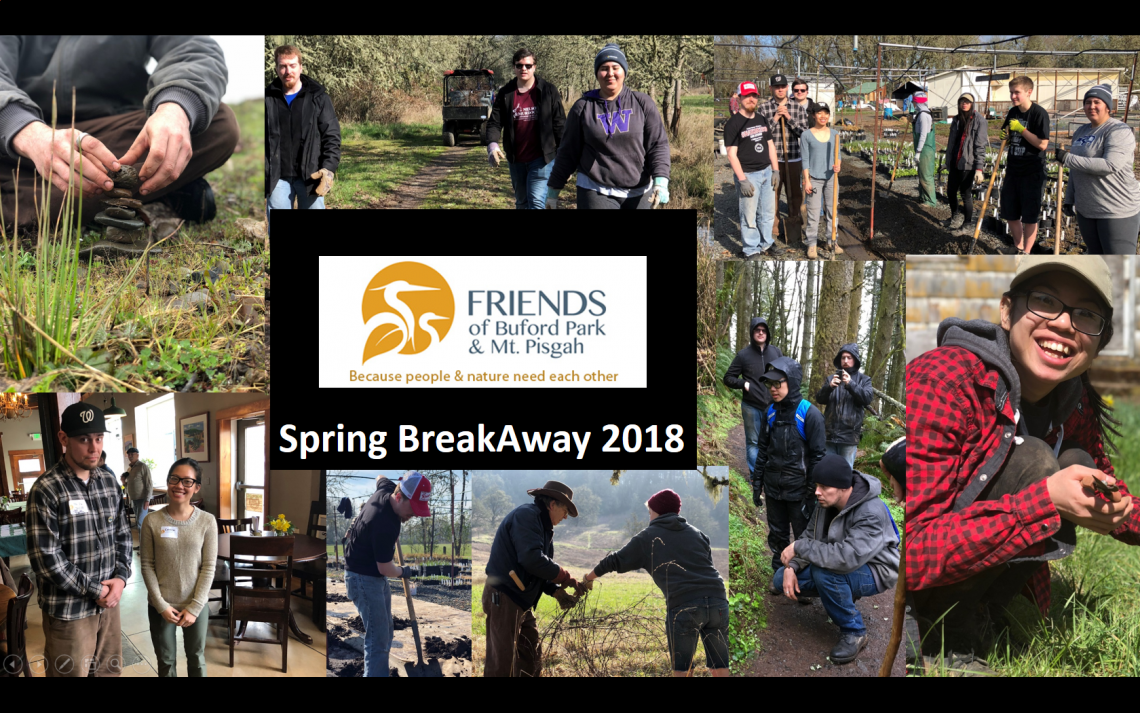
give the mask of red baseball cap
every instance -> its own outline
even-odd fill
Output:
[[[741,97],[751,94],[759,94],[757,86],[753,81],[746,81],[739,84],[738,93]]]
[[[421,517],[429,517],[431,513],[429,505],[431,490],[431,485],[429,480],[419,472],[411,471],[401,478],[400,491],[410,502],[414,515]]]

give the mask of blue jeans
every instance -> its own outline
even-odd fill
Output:
[[[299,178],[290,179],[279,179],[277,184],[272,191],[267,201],[267,214],[274,209],[292,209],[294,198],[296,198],[299,209],[324,209],[324,196],[310,196],[304,184],[304,180]]]
[[[758,441],[760,433],[767,428],[766,415],[765,411],[742,400],[741,408],[746,444],[746,460],[749,470],[749,477],[752,477],[759,449]]]
[[[755,189],[752,197],[745,197],[739,193],[740,180],[737,180],[743,252],[747,256],[764,252],[774,244],[772,229],[775,218],[775,196],[771,179],[772,172],[770,167],[757,172],[745,173],[746,177]]]
[[[857,445],[838,444],[827,442],[825,445],[825,452],[838,455],[844,458],[853,469],[856,454]]]
[[[516,163],[508,162],[511,180],[515,196],[516,209],[545,209],[547,188],[547,182],[553,167],[553,161],[546,163],[545,158],[541,157],[528,163]]]
[[[149,500],[133,500],[132,503],[136,516],[136,524],[139,529],[140,534],[141,532],[142,524],[148,512]]]
[[[831,620],[838,625],[842,633],[850,633],[860,636],[866,635],[866,630],[860,613],[853,602],[864,596],[872,596],[879,593],[869,566],[865,564],[851,573],[843,574],[809,565],[797,573],[800,596],[819,597],[824,608]],[[774,575],[773,588],[782,592],[785,567],[780,567]]]
[[[672,653],[674,671],[686,671],[690,669],[695,652],[698,638],[704,643],[707,667],[711,669],[728,668],[728,626],[729,620],[727,600],[707,597],[669,608],[666,631]]]
[[[389,677],[389,654],[394,634],[391,607],[391,595],[387,577],[362,575],[349,571],[345,575],[347,596],[354,604],[362,620],[365,630],[365,652],[364,677]]]

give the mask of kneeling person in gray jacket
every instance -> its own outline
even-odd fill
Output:
[[[666,598],[667,618],[666,628],[675,677],[690,677],[698,636],[703,643],[710,674],[715,677],[729,677],[728,656],[728,603],[723,580],[713,564],[710,541],[706,535],[679,516],[681,501],[679,495],[669,488],[654,494],[646,503],[651,524],[635,536],[618,552],[607,555],[581,582],[588,590],[593,580],[610,572],[622,573],[644,568],[649,573]]]
[[[852,469],[841,456],[828,453],[814,470],[815,492],[818,504],[802,536],[786,548],[780,556],[784,565],[776,571],[772,585],[773,591],[805,603],[800,597],[819,597],[827,614],[840,628],[840,639],[829,655],[833,663],[843,664],[854,660],[867,643],[867,634],[862,617],[854,603],[859,598],[878,594],[895,586],[899,567],[899,537],[886,505],[878,499],[882,486],[877,479]]]

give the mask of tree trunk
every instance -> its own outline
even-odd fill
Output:
[[[871,322],[866,342],[866,347],[863,362],[866,366],[863,373],[870,374],[870,365],[873,361],[874,357],[873,353],[875,333],[878,325],[877,318],[882,285],[882,277],[881,262],[876,265],[872,265],[872,271],[869,279],[872,289]]]
[[[846,335],[849,304],[850,274],[842,262],[827,261],[823,265],[823,277],[818,306],[813,349],[812,376],[808,391],[803,395],[808,398],[812,398],[822,385],[825,376],[833,371],[831,362],[842,346]]]
[[[452,546],[451,561],[452,568],[449,573],[449,577],[454,577],[455,551],[456,538],[455,537],[455,520],[454,483],[454,471],[449,471],[450,490],[451,502],[451,542]]]
[[[461,488],[460,511],[460,517],[459,536],[458,540],[461,548],[462,542],[466,539],[464,535],[465,523],[465,519],[464,515],[466,482],[468,473],[465,469],[462,473],[463,478]]]
[[[883,275],[876,320],[877,324],[873,347],[874,361],[869,362],[869,369],[864,371],[871,377],[874,388],[882,390],[894,332],[896,310],[898,303],[902,265],[901,261],[885,261],[883,271]],[[879,401],[876,397],[873,406],[878,409]]]
[[[749,325],[751,320],[749,298],[751,294],[751,272],[744,265],[741,286],[737,291],[736,328],[735,351],[739,351],[748,345],[750,340]]]
[[[851,343],[857,343],[861,318],[861,304],[865,264],[862,260],[853,262],[854,268],[846,342]]]
[[[805,383],[810,383],[811,365],[811,354],[810,350],[812,335],[812,322],[814,314],[814,291],[816,271],[816,261],[809,261],[807,266],[808,270],[805,293],[800,360],[804,373],[803,378]]]

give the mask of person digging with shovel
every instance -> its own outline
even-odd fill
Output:
[[[649,514],[649,525],[630,540],[624,547],[601,560],[582,580],[584,590],[592,589],[592,581],[611,572],[623,573],[643,569],[649,572],[665,597],[667,615],[666,630],[675,677],[690,677],[698,639],[703,643],[708,668],[713,677],[730,676],[728,644],[728,604],[724,582],[714,565],[709,538],[679,515],[681,504],[680,496],[670,488],[655,493],[645,504]]]
[[[429,501],[432,489],[429,479],[417,472],[410,471],[396,483],[383,476],[376,478],[376,490],[361,507],[359,514],[344,538],[345,550],[345,580],[347,597],[354,603],[364,625],[364,677],[389,677],[389,655],[394,635],[391,596],[388,577],[409,578],[417,574],[416,568],[396,565],[393,561],[402,523],[415,517],[430,517]]]
[[[572,588],[580,595],[584,589],[566,569],[553,560],[553,528],[568,516],[577,517],[578,513],[571,488],[557,481],[548,481],[543,487],[526,491],[535,501],[519,506],[506,515],[496,531],[486,569],[487,578],[482,597],[482,607],[486,618],[486,651],[484,677],[539,677],[541,673],[541,650],[534,611],[543,593],[554,597],[564,610],[577,603],[577,597],[568,593],[565,588]]]

